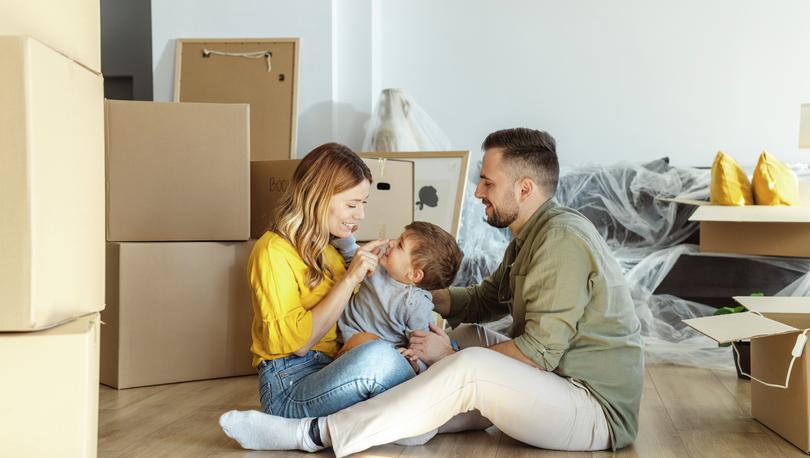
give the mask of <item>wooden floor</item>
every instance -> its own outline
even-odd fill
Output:
[[[806,456],[800,450],[750,418],[750,382],[738,381],[734,373],[673,366],[648,366],[641,409],[640,434],[634,445],[615,454],[619,456],[666,457],[760,457]],[[99,436],[98,453],[99,457],[155,457],[262,456],[279,457],[302,456],[332,456],[326,451],[314,455],[286,452],[246,452],[223,434],[216,422],[220,413],[232,409],[258,408],[256,377],[235,378],[168,385],[118,391],[102,386],[100,396]],[[423,447],[406,447],[391,445],[377,447],[355,456],[372,457],[388,457],[455,456],[467,458],[488,457],[606,457],[615,455],[609,452],[589,453],[565,453],[540,450],[519,443],[494,428],[482,432],[440,435]]]

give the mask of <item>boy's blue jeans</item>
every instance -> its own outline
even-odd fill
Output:
[[[265,413],[290,418],[315,417],[326,416],[374,396],[415,376],[414,372],[407,360],[390,344],[382,341],[373,341],[349,351],[336,360],[316,351],[311,351],[301,357],[293,355],[275,360],[261,362],[259,366],[259,392],[262,408]]]

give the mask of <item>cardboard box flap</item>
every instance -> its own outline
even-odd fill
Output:
[[[732,298],[749,310],[764,314],[810,314],[810,297],[768,297],[746,296],[736,296]]]
[[[726,343],[745,339],[797,332],[798,329],[750,312],[739,313],[682,320],[684,323],[701,333],[720,343]]]
[[[753,208],[766,208],[769,206],[747,206],[743,207],[729,206],[713,206],[710,201],[693,199],[685,196],[677,196],[672,198],[660,197],[656,197],[657,200],[701,207],[706,206],[726,208],[744,208],[748,209]],[[810,180],[799,181],[799,190],[801,206],[810,208]]]
[[[405,160],[361,158],[371,170],[374,181],[365,210],[366,215],[373,215],[373,219],[368,218],[360,224],[355,236],[358,241],[397,238],[406,225],[414,221],[414,162]]]
[[[810,207],[788,206],[737,206],[703,205],[698,207],[689,219],[690,221],[713,222],[746,222],[759,223],[763,222],[776,223],[810,223]]]

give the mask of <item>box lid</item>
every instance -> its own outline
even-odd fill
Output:
[[[700,205],[688,220],[692,221],[713,222],[719,221],[726,222],[746,222],[801,223],[810,223],[810,207],[798,206],[733,206],[711,205]]]
[[[810,314],[810,297],[780,297],[748,296],[735,296],[733,299],[751,311],[763,314]]]
[[[799,190],[802,206],[772,206],[758,205],[734,206],[712,205],[709,201],[692,199],[681,196],[670,198],[659,197],[658,200],[677,203],[686,205],[697,206],[696,210],[688,220],[693,221],[718,222],[746,222],[791,223],[810,223],[810,180],[799,181]]]
[[[751,312],[729,314],[683,320],[684,323],[701,333],[720,343],[726,343],[746,339],[798,332],[799,330],[793,327]]]

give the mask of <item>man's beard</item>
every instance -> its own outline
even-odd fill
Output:
[[[518,216],[518,207],[516,203],[510,206],[504,206],[504,208],[499,210],[488,200],[481,201],[486,205],[490,205],[491,209],[491,216],[487,216],[487,223],[492,226],[498,228],[506,228],[516,220]]]

